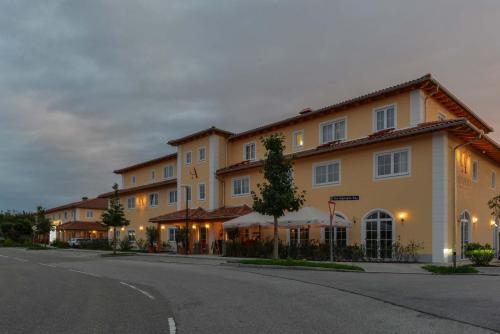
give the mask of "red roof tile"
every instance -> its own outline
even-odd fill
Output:
[[[57,230],[77,230],[94,231],[92,230],[101,231],[107,231],[107,227],[101,223],[99,222],[95,222],[75,221],[71,221],[73,222],[68,222],[57,226]]]
[[[204,221],[223,220],[227,220],[232,219],[249,213],[253,210],[245,204],[241,206],[231,207],[223,207],[216,209],[212,211],[207,211],[202,208],[192,209],[188,209],[188,221]],[[180,222],[184,222],[186,218],[186,210],[180,210],[171,213],[152,218],[148,221],[155,223]]]
[[[48,214],[59,211],[64,210],[76,208],[94,209],[98,209],[103,210],[107,209],[108,204],[106,199],[97,197],[99,198],[97,198],[89,199],[71,203],[64,205],[52,208],[46,210],[45,213]]]
[[[133,165],[119,169],[115,170],[114,172],[115,174],[119,174],[133,170],[144,167],[148,166],[173,159],[177,157],[177,153],[173,153],[150,160]]]
[[[129,188],[121,189],[118,192],[119,196],[124,195],[131,194],[145,190],[150,190],[160,188],[166,186],[173,186],[177,184],[177,180],[175,179],[170,179],[168,180],[162,181],[144,185]],[[109,192],[102,194],[101,194],[97,197],[102,198],[109,198],[113,196],[114,192],[112,191],[113,192]]]
[[[288,155],[290,158],[296,159],[308,157],[335,151],[345,150],[365,145],[394,140],[444,130],[448,131],[454,135],[464,140],[469,140],[477,137],[477,135],[482,132],[473,125],[463,118],[423,123],[417,126],[403,129],[382,131],[362,138],[349,141],[335,141],[321,145],[315,148]],[[484,134],[481,140],[476,141],[471,145],[498,163],[500,163],[500,149],[497,143]],[[262,166],[263,161],[258,161],[247,162],[244,161],[218,170],[216,175],[222,175],[234,172]]]

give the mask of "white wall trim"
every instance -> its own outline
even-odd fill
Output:
[[[219,136],[215,135],[211,135],[209,138],[209,173],[208,194],[209,210],[215,210],[218,206],[219,200],[218,196],[219,192],[218,181],[216,177],[216,172],[219,167]],[[207,192],[207,188],[205,191]]]
[[[449,253],[445,250],[449,249],[448,242],[448,206],[449,202],[448,191],[448,138],[446,132],[440,132],[433,135],[432,146],[432,262],[444,263],[449,261],[448,257]]]
[[[424,122],[424,96],[421,90],[417,89],[410,92],[410,126],[416,126],[419,124]]]
[[[175,174],[176,174],[177,180],[177,202],[176,206],[177,210],[181,210],[182,200],[182,167],[184,156],[183,158],[182,151],[182,146],[178,146],[177,153],[177,170]]]

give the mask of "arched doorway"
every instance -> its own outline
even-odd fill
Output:
[[[364,235],[366,254],[367,258],[375,258],[379,259],[386,258],[392,258],[392,248],[394,233],[394,221],[392,215],[385,211],[381,210],[375,210],[366,215],[363,223],[364,225]]]
[[[465,210],[460,216],[461,238],[461,259],[465,259],[465,253],[467,245],[470,241],[470,221],[471,223],[469,211]]]

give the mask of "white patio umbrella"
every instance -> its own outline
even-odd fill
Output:
[[[223,223],[223,229],[238,228],[243,227],[247,227],[255,225],[266,226],[271,226],[273,223],[273,217],[260,214],[256,212],[252,212],[245,215],[227,221]]]
[[[316,208],[312,207],[304,207],[299,210],[294,212],[289,212],[279,219],[279,225],[282,227],[289,227],[287,228],[302,226],[309,226],[314,225],[324,227],[330,226],[330,214]],[[332,225],[335,227],[347,227],[351,224],[345,219],[340,216],[336,215]]]

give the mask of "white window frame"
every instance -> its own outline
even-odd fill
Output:
[[[134,210],[136,207],[136,197],[134,196],[129,196],[131,197],[127,197],[127,209],[130,210]],[[132,200],[133,202],[133,207],[130,207],[129,204],[129,200]]]
[[[313,164],[312,169],[312,182],[313,188],[325,187],[330,186],[336,186],[341,184],[342,174],[342,169],[341,162],[340,158],[335,160],[326,161],[315,163]],[[331,165],[332,164],[338,164],[339,168],[339,180],[337,181],[322,183],[316,183],[316,168],[318,167]]]
[[[255,141],[253,141],[251,142],[245,143],[243,146],[243,160],[246,161],[255,161],[257,156],[257,146]],[[251,146],[249,145],[253,145],[255,146],[254,155],[253,159],[247,159],[246,152],[246,150],[247,146]]]
[[[238,177],[235,177],[231,179],[231,191],[232,197],[240,197],[249,196],[251,193],[251,180],[250,176],[242,176]],[[244,179],[248,179],[248,191],[247,193],[235,194],[234,191],[234,182],[237,181],[241,181]],[[243,191],[243,187],[241,187],[242,189]]]
[[[201,201],[205,201],[206,199],[206,184],[204,183],[198,183],[198,200]],[[203,193],[204,197],[202,198],[201,199],[201,194],[200,187],[203,186]]]
[[[329,142],[323,142],[323,127],[331,124],[332,126],[333,135],[332,137],[332,141],[345,141],[348,137],[348,133],[347,131],[348,127],[348,123],[347,116],[343,116],[345,117],[341,117],[323,122],[322,121],[319,125],[319,143],[321,144],[325,144]],[[342,138],[335,138],[335,124],[343,121],[345,125],[344,133],[344,137]]]
[[[93,218],[93,210],[86,210],[86,218]]]
[[[377,132],[389,129],[391,129],[387,127],[387,115],[385,112],[384,117],[384,128],[382,129],[377,129],[377,112],[382,110],[386,110],[391,107],[395,108],[394,109],[394,129],[397,129],[397,120],[398,108],[397,103],[392,103],[390,104],[374,108],[372,112],[372,122],[373,132]]]
[[[496,171],[494,170],[491,171],[490,180],[490,185],[491,189],[496,189],[497,182]]]
[[[148,193],[148,206],[151,208],[158,207],[160,202],[160,196],[159,192]],[[157,195],[157,199],[156,204],[151,204],[151,195]]]
[[[198,151],[197,157],[197,161],[200,162],[205,162],[206,160],[206,147],[204,146],[200,146],[202,147],[199,147],[197,151]],[[200,157],[200,151],[203,150],[204,152],[204,157],[202,160]]]
[[[163,178],[166,179],[173,179],[174,177],[174,166],[171,164],[167,164],[169,165],[164,166],[163,171]],[[167,169],[171,169],[171,176],[167,176],[166,173],[167,175],[166,171]]]
[[[478,160],[472,160],[471,173],[471,177],[474,182],[478,182],[479,170],[479,164]],[[475,169],[474,169],[474,166],[476,166]],[[474,176],[474,171],[475,170],[475,174]]]
[[[168,227],[167,232],[167,238],[166,238],[168,242],[175,242],[176,240],[177,228],[175,227]],[[174,233],[174,240],[171,240],[170,238],[170,234],[173,229]]]
[[[187,165],[191,165],[192,163],[192,151],[186,151],[185,155],[184,159],[185,157],[185,164]],[[188,163],[188,156],[190,157],[190,161]]]
[[[175,189],[171,190],[169,190],[168,193],[168,197],[167,202],[168,200],[168,205],[172,205],[176,204],[178,200],[178,197],[177,190]],[[171,193],[176,193],[175,197],[175,201],[173,203],[171,200]]]
[[[304,147],[305,139],[304,130],[297,130],[292,133],[292,147],[294,151],[298,151],[303,149]],[[296,135],[301,134],[302,134],[302,138],[303,142],[301,146],[297,146]]]
[[[402,147],[402,148],[380,151],[375,152],[373,156],[373,176],[374,180],[381,180],[399,178],[410,177],[412,168],[411,169],[412,164],[411,153],[411,147]],[[400,173],[394,174],[394,154],[397,153],[402,152],[407,150],[408,160],[407,162],[408,166],[408,173]],[[387,175],[383,175],[379,176],[378,173],[378,155],[391,154],[391,174]]]

